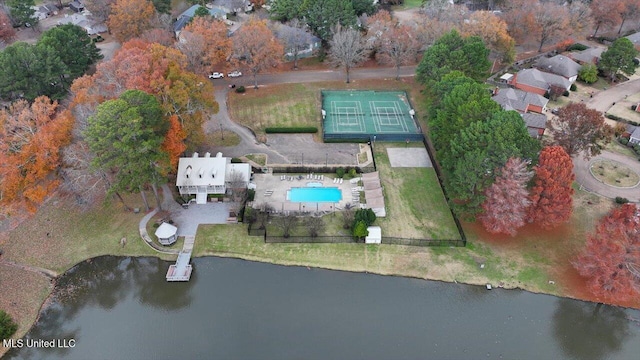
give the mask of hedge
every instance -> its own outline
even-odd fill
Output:
[[[619,117],[615,115],[606,113],[605,116],[606,117],[610,119],[618,121],[632,125],[636,126],[640,126],[640,123],[633,121],[628,120],[624,118]]]
[[[567,47],[567,51],[582,51],[588,49],[589,47],[583,44],[579,43],[575,43]]]
[[[317,127],[268,127],[264,129],[267,134],[271,133],[317,133],[318,130]]]

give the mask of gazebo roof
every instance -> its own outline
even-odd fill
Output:
[[[155,232],[155,236],[165,239],[175,235],[177,232],[177,227],[165,222],[163,222],[158,228]]]

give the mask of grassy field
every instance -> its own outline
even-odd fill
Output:
[[[203,146],[205,148],[212,146],[221,146],[225,147],[238,145],[240,142],[240,138],[235,132],[227,130],[221,131],[214,131],[211,133],[206,134],[206,138],[205,143]]]
[[[423,0],[404,0],[404,4],[396,6],[393,7],[394,10],[402,10],[416,8],[420,7],[422,4]]]
[[[263,135],[265,127],[284,127],[315,126],[322,129],[320,109],[321,105],[320,91],[327,89],[362,89],[385,90],[405,90],[413,97],[419,92],[412,79],[403,79],[399,81],[393,80],[362,80],[352,81],[349,85],[342,81],[328,82],[318,82],[303,84],[282,84],[265,86],[256,91],[251,90],[241,94],[230,92],[228,100],[229,112],[233,120],[252,129],[257,135]]]
[[[387,143],[377,142],[374,147],[374,154],[384,191],[387,217],[378,219],[377,224],[381,226],[384,235],[389,236],[411,238],[446,239],[461,239],[459,235],[433,168],[392,168],[387,154],[387,148],[406,147],[423,147],[422,143]]]
[[[622,187],[631,187],[636,185],[640,179],[638,175],[628,167],[618,162],[607,160],[599,160],[594,162],[590,169],[592,175],[600,181],[608,185]]]

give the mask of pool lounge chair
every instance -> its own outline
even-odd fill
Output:
[[[343,182],[343,178],[340,178],[340,179],[339,183],[342,184]]]

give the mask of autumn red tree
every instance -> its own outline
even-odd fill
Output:
[[[173,32],[167,29],[155,28],[156,29],[151,29],[144,32],[141,36],[141,38],[149,43],[156,43],[165,46],[169,47],[173,45],[175,41]]]
[[[489,233],[501,233],[515,236],[518,228],[522,227],[525,223],[525,219],[527,214],[527,210],[531,203],[528,195],[527,185],[533,174],[527,168],[528,163],[522,159],[516,158],[510,158],[500,172],[494,183],[485,191],[486,200],[482,205],[483,213],[477,217],[478,219]]]
[[[184,29],[180,36],[185,40],[178,43],[178,47],[187,57],[194,71],[197,72],[204,70],[210,72],[223,70],[232,52],[232,44],[230,39],[227,34],[228,30],[226,25],[223,21],[210,17],[195,17]]]
[[[186,135],[178,118],[175,114],[169,117],[170,127],[165,137],[165,139],[162,145],[163,150],[169,155],[169,160],[171,165],[171,169],[177,169],[178,161],[180,157],[186,149],[184,142]]]
[[[59,183],[49,175],[61,165],[60,152],[61,148],[68,144],[73,120],[71,114],[67,111],[57,112],[58,104],[45,96],[37,97],[31,105],[25,100],[19,100],[13,103],[6,109],[0,111],[0,157],[2,161],[0,167],[0,201],[7,211],[10,205],[25,204],[29,210],[34,211],[36,205],[42,201]]]
[[[13,27],[10,19],[6,13],[0,10],[0,45],[5,44],[5,45],[11,42],[14,38],[16,33]]]
[[[602,302],[623,302],[640,298],[640,230],[640,213],[635,204],[626,204],[615,209],[601,220],[597,226],[595,233],[589,236],[584,251],[571,262],[581,275],[588,278],[587,284],[590,291]]]
[[[609,125],[605,123],[602,113],[596,110],[588,108],[584,103],[572,103],[560,109],[556,117],[550,122],[549,127],[553,140],[553,144],[563,147],[569,156],[575,156],[582,152],[586,159],[599,154],[601,149],[611,138],[613,134],[613,130]]]
[[[274,67],[280,63],[284,54],[284,47],[275,37],[271,30],[267,26],[266,21],[255,18],[251,18],[244,24],[240,28],[234,35],[232,39],[233,45],[234,63],[240,65],[246,66],[250,71],[253,77],[254,83],[254,87],[258,89],[257,78],[257,74],[267,69]]]
[[[623,0],[621,9],[620,14],[621,21],[620,26],[618,30],[618,34],[620,34],[625,22],[632,19],[637,19],[640,14],[640,0]]]
[[[623,12],[624,6],[623,2],[619,0],[592,0],[590,6],[591,10],[591,14],[595,28],[593,36],[595,37],[602,26],[614,26],[622,21],[621,14]]]
[[[117,0],[111,7],[110,14],[108,18],[108,25],[110,30],[119,42],[123,42],[141,36],[147,30],[151,28],[155,15],[155,8],[152,2],[147,0]]]
[[[549,229],[554,227],[569,220],[572,213],[572,196],[573,194],[572,183],[574,179],[572,159],[561,146],[557,146],[544,147],[540,154],[538,164],[535,169],[534,185],[532,189],[530,198],[532,203],[528,212],[528,221],[538,223],[543,229]]]
[[[463,36],[477,36],[482,38],[487,47],[499,55],[507,63],[511,62],[514,58],[515,52],[514,48],[515,44],[514,40],[509,34],[506,22],[502,19],[493,13],[488,11],[474,11],[471,15],[467,22],[464,22],[460,30]]]

